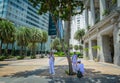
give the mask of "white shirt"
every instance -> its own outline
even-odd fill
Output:
[[[77,66],[77,70],[80,70],[82,73],[83,75],[85,70],[84,69],[84,64],[80,63],[80,65],[78,62]]]
[[[72,62],[75,63],[77,62],[77,55],[73,55],[72,58]]]
[[[54,61],[54,56],[52,55],[51,57],[49,54],[49,63],[53,63]]]

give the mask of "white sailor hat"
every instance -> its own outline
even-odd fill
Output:
[[[81,62],[81,60],[77,60],[77,62]]]

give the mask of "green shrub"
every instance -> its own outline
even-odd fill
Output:
[[[83,55],[77,57],[82,58],[83,58]]]
[[[33,55],[29,57],[32,59],[35,59],[37,57]]]
[[[64,52],[55,52],[54,54],[55,56],[64,57],[65,56]]]
[[[58,55],[56,54],[53,55],[56,57],[58,57]]]
[[[44,55],[41,55],[40,58],[44,58]]]
[[[77,52],[77,54],[79,58],[83,58],[83,54],[79,52]]]
[[[1,55],[5,58],[3,59],[9,59],[9,56],[3,55]]]
[[[70,55],[71,57],[74,53],[75,52],[70,52]]]
[[[62,57],[66,56],[65,55],[64,52],[59,52],[59,56]]]
[[[17,60],[25,59],[24,58],[24,56],[16,56]]]
[[[81,52],[76,52],[76,54],[77,54],[79,58],[83,58],[83,54],[79,53]],[[70,56],[73,56],[74,52],[70,52]]]
[[[3,61],[5,58],[6,57],[2,55],[1,57],[0,55],[0,61]]]
[[[16,56],[11,55],[7,57],[11,58],[14,58]]]

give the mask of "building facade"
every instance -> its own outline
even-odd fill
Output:
[[[120,66],[120,0],[87,0],[83,3],[85,3],[85,24],[87,32],[85,35],[83,39],[84,41],[84,47],[85,51],[84,52],[84,58],[88,58],[90,60],[94,60],[96,59],[98,61],[112,63]]]
[[[71,31],[70,44],[72,44],[73,48],[75,45],[79,45],[79,42],[78,41],[74,39],[74,35],[77,30],[85,28],[85,13],[84,15],[85,11],[84,10],[82,14],[78,14],[78,15],[72,17],[71,24]],[[75,51],[74,47],[72,50],[73,51]]]
[[[3,18],[9,20],[14,23],[15,26],[18,27],[22,26],[31,27],[39,28],[48,32],[49,16],[49,14],[47,13],[43,15],[38,15],[38,11],[39,7],[38,5],[36,8],[33,7],[31,3],[27,0],[0,0],[0,18]],[[51,48],[49,46],[50,42],[50,36],[47,43],[49,45],[46,45],[48,49],[45,50],[48,50]]]

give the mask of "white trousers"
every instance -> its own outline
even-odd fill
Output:
[[[73,72],[77,73],[77,67],[76,63],[72,63],[72,66]]]
[[[49,62],[49,73],[51,74],[55,74],[54,67],[54,62]]]

